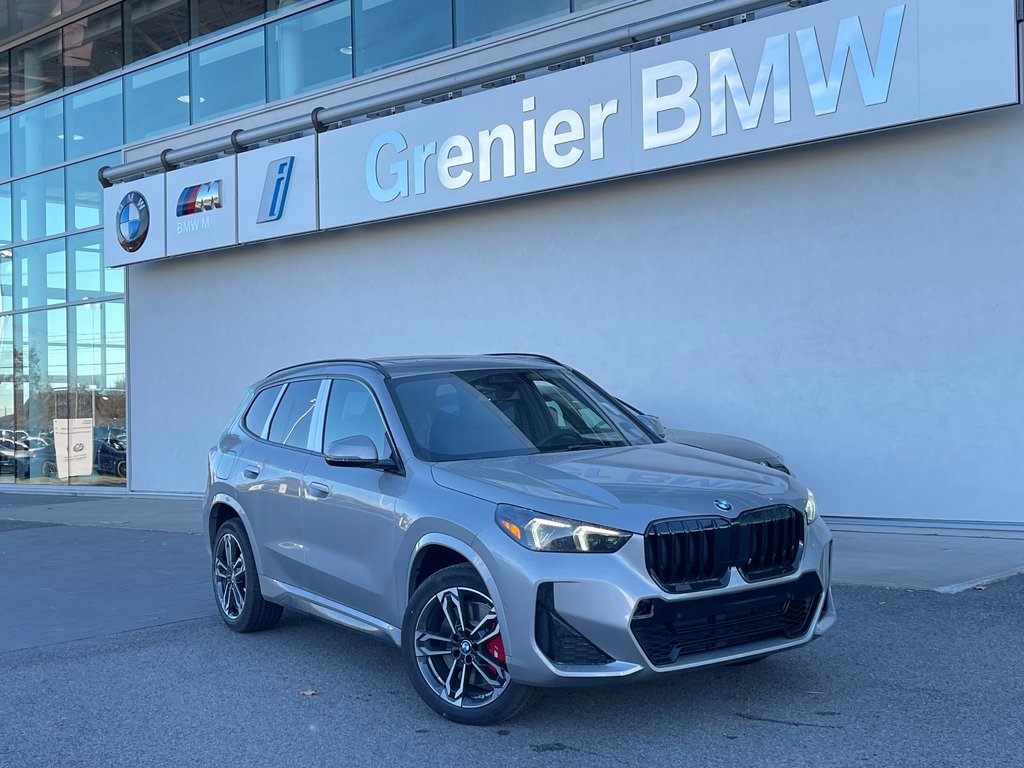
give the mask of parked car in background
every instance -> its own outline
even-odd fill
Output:
[[[210,454],[204,515],[215,600],[225,624],[239,633],[269,628],[289,606],[398,644],[411,684],[428,705],[444,717],[470,724],[494,723],[515,714],[528,703],[533,687],[634,680],[720,663],[744,663],[812,641],[836,619],[830,592],[831,535],[809,490],[784,471],[662,439],[650,424],[578,372],[544,358],[508,355],[447,358],[340,360],[305,364],[275,372],[251,388]]]

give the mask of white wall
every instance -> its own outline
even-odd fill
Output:
[[[131,481],[134,490],[201,490],[207,452],[245,386],[279,366],[326,357],[531,350],[564,359],[629,401],[662,416],[667,425],[746,435],[775,447],[818,496],[825,514],[1024,522],[1018,487],[1024,472],[1024,266],[1021,223],[1024,206],[1024,109],[1014,108],[912,128],[515,201],[130,268]]]

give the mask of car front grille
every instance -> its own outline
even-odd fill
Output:
[[[718,595],[679,601],[667,601],[660,598],[644,601],[642,616],[639,612],[631,622],[631,630],[642,650],[654,666],[667,666],[685,660],[688,656],[734,648],[764,641],[794,639],[807,634],[813,619],[813,612],[822,595],[821,583],[816,573],[807,573],[795,582]]]
[[[774,506],[745,512],[732,522],[721,517],[685,518],[659,521],[651,524],[645,533],[645,554],[648,571],[656,582],[668,592],[679,593],[724,586],[730,567],[736,567],[747,581],[758,581],[790,574],[797,569],[804,535],[804,514],[789,506]]]

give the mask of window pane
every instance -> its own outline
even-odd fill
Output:
[[[188,0],[127,0],[124,4],[126,39],[126,58],[129,63],[139,61],[147,57],[187,43],[189,39],[188,10]]]
[[[12,66],[11,95],[13,104],[22,104],[63,87],[63,71],[61,51],[61,30],[57,30],[12,50]]]
[[[262,15],[265,10],[265,0],[193,0],[193,10],[195,33],[197,37],[209,34]]]
[[[13,241],[12,203],[11,198],[11,184],[0,185],[0,247],[10,245]]]
[[[63,107],[61,100],[56,100],[14,115],[11,120],[12,168],[14,174],[18,175],[61,163],[64,159],[64,145]]]
[[[386,435],[386,427],[373,395],[363,384],[349,380],[336,380],[332,382],[325,418],[323,447],[324,451],[334,441],[357,436],[368,436],[375,444],[379,459],[391,458],[391,450]]]
[[[106,485],[124,485],[127,467],[125,423],[125,331],[123,302],[111,301],[78,306],[68,310],[69,332],[69,375],[68,411],[71,418],[89,420],[79,423],[79,444],[85,443],[84,447],[89,460],[71,468],[69,475],[71,484]],[[91,435],[91,456],[87,446]]]
[[[14,390],[13,317],[0,317],[0,447],[15,449],[14,442],[16,425],[15,421]],[[21,465],[14,457],[0,453],[0,482],[7,483],[14,482],[17,471]],[[3,283],[5,263],[0,251],[0,287]]]
[[[191,54],[192,88],[191,94],[193,123],[264,104],[266,99],[264,48],[264,31],[259,29],[202,49]]]
[[[32,458],[22,463],[17,476],[18,482],[67,484],[67,472],[61,472],[57,462],[58,455],[66,457],[69,446],[66,438],[63,446],[54,446],[54,428],[67,426],[68,411],[67,330],[66,309],[58,309],[20,314],[14,318],[13,381],[13,399],[15,427],[22,439],[33,444]]]
[[[12,201],[15,241],[25,241],[60,234],[65,231],[65,212],[64,169],[56,170],[21,179],[12,183]]]
[[[512,4],[502,0],[455,0],[456,16],[456,44],[460,45],[487,37],[522,26],[556,18],[570,13],[569,0],[518,0]]]
[[[132,142],[189,126],[189,99],[188,56],[182,56],[125,76],[125,108],[126,142]]]
[[[13,251],[9,248],[1,248],[0,253],[0,312],[7,312],[13,310]],[[9,330],[9,322],[7,318],[0,317],[0,328]]]
[[[357,75],[372,72],[410,59],[452,48],[452,25],[451,0],[354,0]]]
[[[616,2],[621,2],[624,0],[573,0],[573,11],[578,12],[578,11],[589,10],[596,7],[604,5],[610,5]]]
[[[290,383],[272,420],[268,438],[270,441],[296,447],[305,448],[307,444],[316,398],[320,384],[318,380]]]
[[[269,100],[285,98],[350,78],[352,73],[350,0],[343,0],[267,25]]]
[[[81,229],[102,225],[102,187],[99,182],[97,174],[100,167],[118,165],[121,161],[121,153],[113,153],[101,157],[69,166],[65,169],[66,177],[66,200],[68,220],[68,230]]]
[[[0,179],[5,179],[11,176],[11,149],[10,120],[6,118],[0,121]]]
[[[66,85],[75,85],[107,72],[120,68],[124,64],[121,18],[121,7],[118,5],[86,17],[63,27],[63,42]]]
[[[103,260],[102,231],[98,231],[67,237],[66,243],[68,266],[68,302],[124,295],[124,268],[104,268]]]
[[[11,105],[10,78],[10,53],[6,51],[0,54],[0,111],[8,109]]]
[[[255,435],[262,436],[267,419],[280,391],[281,385],[265,389],[259,393],[246,413],[244,420],[245,427]]]
[[[65,98],[65,120],[66,124],[65,141],[67,159],[71,160],[123,144],[122,89],[121,79],[116,79]]]
[[[13,249],[14,263],[14,309],[22,309],[63,303],[67,301],[66,281],[66,261],[63,238],[47,241]]]

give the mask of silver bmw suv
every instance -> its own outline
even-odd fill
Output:
[[[836,620],[830,590],[831,537],[810,491],[782,470],[663,440],[649,422],[579,373],[545,357],[505,355],[314,362],[278,371],[252,387],[211,453],[205,510],[216,602],[225,623],[239,633],[270,628],[287,606],[375,635],[398,646],[414,689],[440,715],[465,724],[489,724],[510,717],[525,706],[534,687],[634,680],[720,663],[743,663],[810,642]]]

